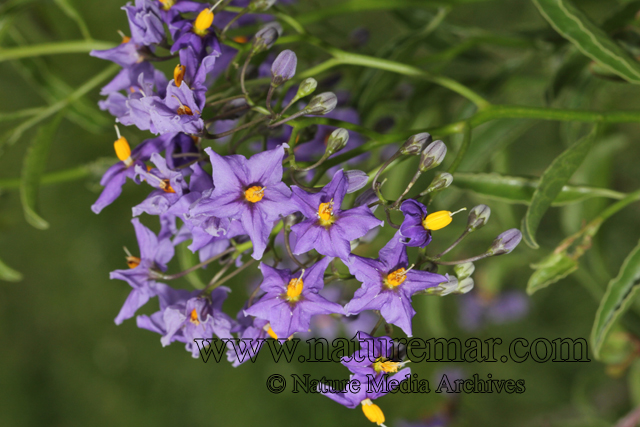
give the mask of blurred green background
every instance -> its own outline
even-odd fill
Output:
[[[109,280],[109,271],[125,267],[122,246],[138,248],[130,221],[131,207],[145,198],[149,188],[127,184],[121,197],[97,216],[89,209],[99,193],[99,175],[40,188],[39,211],[51,226],[43,232],[26,224],[18,191],[5,188],[0,195],[0,258],[24,275],[23,282],[0,282],[0,426],[138,426],[369,425],[360,409],[349,410],[319,395],[269,394],[264,383],[274,373],[347,378],[347,369],[335,364],[274,364],[266,353],[239,368],[192,359],[179,342],[162,349],[158,335],[137,328],[133,319],[116,328],[113,320],[130,289],[126,284]],[[529,1],[494,0],[452,5],[443,23],[430,36],[406,49],[384,54],[460,80],[495,102],[534,106],[546,105],[545,92],[572,49],[552,30]],[[633,379],[607,375],[603,363],[536,363],[531,360],[524,363],[468,364],[422,363],[410,368],[434,384],[434,372],[455,366],[482,377],[525,379],[526,393],[461,395],[452,425],[497,426],[609,426],[635,406]],[[603,225],[590,252],[582,258],[581,271],[531,297],[528,317],[515,323],[491,325],[472,335],[480,338],[499,337],[506,343],[517,337],[529,338],[589,337],[599,297],[640,236],[639,207],[634,204]],[[473,148],[460,171],[494,171],[512,175],[539,176],[559,153],[588,129],[588,125],[500,119],[474,131]],[[419,129],[455,121],[469,112],[469,106],[458,96],[442,88],[381,72],[371,76],[358,67],[343,67],[339,88],[358,94],[378,91],[374,104],[352,98],[351,103],[361,111],[365,125],[373,128],[381,117],[393,116],[396,130]],[[53,102],[109,66],[106,62],[81,53],[0,62],[0,115]],[[524,289],[532,271],[527,264],[537,261],[611,202],[598,199],[549,211],[537,233],[542,248],[535,252],[522,244],[513,254],[477,263],[475,278],[478,289]],[[409,36],[431,21],[445,2],[424,1],[425,6],[391,12],[379,11],[338,16],[309,25],[309,32],[346,50],[357,50],[348,43],[351,30],[368,27],[371,37],[359,52],[380,56],[397,37]],[[630,192],[640,187],[638,124],[608,125],[572,182]],[[98,89],[83,98],[83,109],[92,122],[65,119],[55,135],[46,171],[64,170],[112,156],[112,118],[97,110]],[[81,38],[78,28],[53,1],[4,0],[0,7],[0,45],[4,47]],[[598,77],[584,68],[571,77],[551,106],[599,110],[640,108],[639,87]],[[500,231],[518,226],[527,207],[485,200],[453,188],[436,201],[437,209],[486,203],[494,210],[490,222],[457,257],[483,250]],[[458,296],[437,299],[415,296],[414,336],[468,337],[458,326]],[[119,43],[116,30],[128,28],[121,0],[72,1],[95,39]],[[378,401],[392,427],[400,420],[415,420],[441,411],[449,399],[433,393],[386,396]],[[24,155],[36,128],[29,128],[17,143],[5,147],[0,160],[0,180],[19,178]],[[591,0],[575,3],[599,24],[624,2]],[[226,311],[234,314],[242,305],[247,287],[255,281],[255,270],[227,284],[233,289]],[[386,190],[399,192],[415,170],[415,164],[393,174]],[[339,2],[302,1],[288,9],[294,14],[320,9]],[[495,36],[501,43],[478,43],[459,53],[451,50],[476,36]],[[306,66],[318,61],[317,50],[300,45],[293,47]],[[452,226],[437,235],[443,242],[433,242],[443,248],[462,230]],[[632,333],[640,331],[640,319],[632,312],[624,318],[624,326]],[[0,134],[3,138],[21,121],[0,121]],[[149,135],[127,129],[124,133],[134,145]],[[374,257],[381,242],[360,251]],[[459,137],[444,139],[451,148],[459,145]],[[484,145],[495,147],[487,156],[480,151]],[[141,313],[154,312],[153,300]],[[363,88],[363,79],[376,83]]]

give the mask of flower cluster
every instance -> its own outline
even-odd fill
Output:
[[[398,327],[408,336],[412,335],[413,297],[417,294],[440,296],[468,292],[473,286],[473,261],[510,252],[521,240],[517,229],[502,233],[485,253],[465,260],[443,262],[440,258],[487,221],[491,210],[483,204],[472,209],[462,236],[441,254],[429,256],[425,248],[436,237],[432,233],[448,225],[458,211],[426,212],[429,201],[452,182],[452,175],[440,171],[428,188],[412,198],[405,198],[420,175],[442,164],[447,146],[424,132],[408,139],[389,159],[369,173],[355,168],[370,154],[359,149],[366,139],[358,133],[322,124],[316,127],[303,125],[310,117],[321,115],[358,126],[360,120],[355,110],[344,106],[345,95],[326,91],[304,102],[320,83],[309,77],[293,88],[298,62],[295,53],[287,49],[274,57],[268,53],[283,29],[263,14],[275,1],[220,1],[213,5],[187,0],[139,0],[125,7],[131,32],[116,48],[91,54],[123,66],[122,71],[103,89],[100,107],[110,112],[121,126],[133,126],[156,135],[132,148],[117,126],[114,147],[118,161],[104,174],[101,183],[105,188],[92,208],[96,214],[118,198],[127,179],[152,187],[147,198],[131,209],[140,255],[127,252],[127,269],[114,271],[110,277],[127,282],[132,290],[115,320],[117,324],[135,316],[138,309],[157,296],[159,310],[151,315],[137,315],[137,326],[160,333],[162,346],[181,341],[195,358],[199,353],[195,338],[247,338],[270,337],[281,340],[309,332],[314,318],[368,330],[374,325],[357,323],[358,319],[379,319],[371,335],[384,323]],[[375,338],[360,332],[376,344],[360,350],[375,358],[371,363],[344,362],[355,377],[391,374],[401,379],[409,369],[397,370],[404,364],[385,355],[392,347],[387,337]],[[419,170],[395,203],[382,196],[380,176],[398,157],[420,155]],[[257,262],[262,278],[239,313],[229,315],[222,309],[230,289],[221,285]],[[371,401],[383,394],[324,393],[349,409],[361,405],[366,417],[380,425],[385,421],[381,409]],[[219,267],[210,282],[191,292],[165,284],[209,266]],[[184,243],[201,261],[178,273],[167,274],[176,246]],[[357,246],[371,243],[381,228],[396,228],[375,259],[363,256]],[[170,82],[153,64],[163,61],[177,61]],[[157,235],[139,221],[141,215],[158,216],[160,226]],[[264,26],[251,38],[242,34],[244,24],[262,22]],[[390,212],[403,212],[404,221],[397,226],[391,222]],[[437,273],[438,266],[455,265],[455,275]],[[360,283],[350,298],[346,283]],[[416,262],[410,262],[410,250],[416,251]],[[229,354],[234,366],[241,364]]]

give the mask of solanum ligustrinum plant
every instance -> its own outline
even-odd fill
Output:
[[[280,424],[412,426],[499,425],[637,425],[640,413],[640,330],[636,297],[640,276],[637,211],[617,223],[607,220],[640,198],[636,143],[640,118],[640,2],[626,1],[532,0],[516,6],[505,0],[483,1],[346,0],[325,2],[293,0],[134,0],[33,2],[16,0],[0,4],[0,77],[0,91],[19,74],[48,104],[34,108],[21,85],[8,89],[0,124],[24,120],[1,137],[0,149],[12,156],[12,145],[38,126],[23,162],[6,162],[6,171],[21,163],[20,179],[0,178],[0,190],[16,188],[27,222],[40,229],[60,227],[42,218],[35,204],[40,186],[91,177],[83,188],[41,191],[46,207],[64,205],[69,226],[20,260],[29,263],[24,275],[39,274],[38,248],[55,264],[46,279],[91,283],[64,300],[48,294],[54,286],[21,295],[25,316],[11,313],[15,304],[0,304],[9,316],[31,326],[5,329],[20,338],[47,325],[80,325],[100,318],[109,332],[90,352],[101,372],[115,373],[138,348],[118,343],[129,334],[156,344],[150,351],[163,360],[162,375],[196,364],[226,381],[214,384],[212,423],[222,409],[234,408],[237,417],[271,417],[268,406],[280,399],[295,416],[273,407]],[[246,403],[226,389],[234,379],[269,394]],[[49,70],[63,66],[51,57],[73,52],[90,67],[65,65],[61,77]],[[270,356],[288,363],[283,377],[254,367]],[[64,164],[89,156],[91,164],[48,173],[46,158]],[[83,40],[49,40],[57,28],[68,37],[75,28],[62,29],[65,18],[76,23]],[[0,279],[17,282],[23,276],[0,261]],[[184,399],[198,399],[205,393],[185,379],[186,390]],[[75,88],[70,83],[84,70],[99,70]],[[316,344],[335,345],[317,364]],[[67,245],[78,253],[71,261],[61,259]],[[202,401],[179,402],[180,407],[203,408]],[[109,41],[98,40],[99,27],[108,27]],[[62,378],[63,369],[35,378]],[[546,363],[579,362],[568,369]],[[33,6],[33,21],[19,21]],[[47,314],[63,306],[65,316]],[[310,344],[292,358],[289,351]],[[0,226],[14,222],[0,215]],[[94,291],[113,295],[95,299]]]

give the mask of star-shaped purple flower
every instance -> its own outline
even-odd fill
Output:
[[[408,199],[403,202],[400,209],[403,213],[405,217],[400,229],[400,233],[401,237],[408,240],[403,242],[406,246],[417,247],[423,247],[429,244],[432,240],[431,231],[427,229],[423,226],[423,221],[427,214],[427,207],[413,199]]]
[[[293,254],[302,254],[314,249],[319,253],[328,256],[340,258],[344,261],[348,261],[351,250],[350,242],[365,235],[370,230],[384,223],[378,220],[367,206],[361,206],[346,210],[340,209],[349,185],[345,172],[341,170],[335,173],[330,183],[325,186],[319,193],[311,194],[295,186],[292,187],[293,195],[292,200],[307,219],[295,225],[291,229],[296,235],[297,239],[293,250]]]
[[[115,323],[119,325],[125,320],[134,316],[136,311],[145,304],[152,297],[156,295],[156,282],[157,274],[153,271],[166,271],[166,265],[174,255],[174,247],[169,238],[160,239],[150,230],[140,223],[135,217],[132,221],[140,249],[140,257],[128,256],[127,260],[130,270],[116,270],[110,273],[110,278],[126,281],[133,288],[116,318]]]
[[[361,348],[349,357],[343,357],[341,363],[353,373],[361,376],[372,375],[377,378],[386,373],[394,373],[405,364],[395,360],[394,343],[390,337],[375,337],[360,331],[358,333],[358,339]]]
[[[205,151],[209,154],[212,165],[212,175],[215,188],[208,196],[201,199],[190,209],[190,216],[208,215],[219,218],[239,219],[253,243],[253,257],[258,260],[262,257],[275,221],[282,215],[287,215],[297,210],[291,199],[291,191],[286,184],[282,182],[283,171],[282,162],[284,155],[284,145],[274,149],[257,154],[248,159],[240,155],[220,156],[209,147]]]
[[[308,331],[312,315],[321,314],[343,313],[343,307],[317,294],[324,286],[324,273],[332,258],[326,257],[301,273],[294,274],[289,270],[280,270],[261,263],[260,268],[264,278],[260,287],[266,294],[256,303],[244,311],[245,315],[249,315],[269,321],[272,329],[279,339],[285,339],[297,332]]]
[[[410,337],[412,333],[411,320],[416,313],[412,306],[411,297],[415,293],[447,281],[444,276],[424,271],[409,269],[406,248],[400,241],[399,232],[380,250],[378,259],[370,259],[353,255],[348,269],[364,285],[354,293],[354,298],[344,307],[347,315],[356,314],[366,310],[378,310],[387,322],[398,326]]]

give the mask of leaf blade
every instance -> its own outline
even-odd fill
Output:
[[[12,282],[17,282],[23,280],[23,275],[19,272],[13,269],[7,265],[0,259],[0,280]]]

